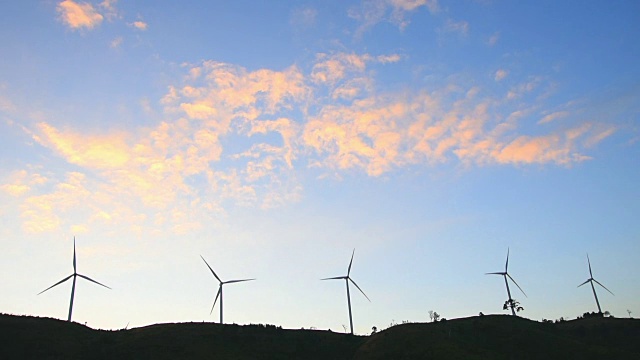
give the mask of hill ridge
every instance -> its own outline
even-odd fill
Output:
[[[56,319],[27,316],[0,315],[0,335],[4,344],[0,349],[0,359],[11,359],[234,359],[351,359],[358,360],[381,359],[520,359],[640,359],[640,321],[635,319],[593,318],[565,321],[557,323],[544,323],[517,317],[502,315],[491,315],[454,319],[432,323],[408,323],[396,325],[370,336],[358,336],[321,330],[285,329],[271,325],[254,324],[244,325],[193,322],[154,324],[132,329],[108,330],[93,329],[81,324]]]

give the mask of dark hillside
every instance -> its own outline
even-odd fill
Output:
[[[134,329],[113,331],[95,330],[82,325],[48,318],[0,315],[0,359],[267,359],[355,359],[359,360],[380,359],[596,359],[640,359],[640,321],[634,319],[588,318],[557,323],[543,323],[510,316],[496,315],[457,319],[432,323],[411,323],[395,326],[368,337],[313,330],[286,330],[270,325],[222,325],[211,323],[158,324]]]
[[[492,315],[443,321],[435,323],[421,323],[405,324],[393,327],[371,337],[357,352],[354,359],[536,359],[640,359],[640,321],[629,319],[600,318],[575,320],[559,323],[541,323],[517,317],[502,315]]]
[[[325,331],[305,330],[285,330],[274,326],[252,325],[221,325],[213,323],[195,323],[161,324],[127,330],[109,331],[91,329],[80,324],[47,318],[38,318],[23,316],[0,315],[0,336],[2,343],[0,350],[0,359],[217,359],[351,359],[356,350],[367,338]]]

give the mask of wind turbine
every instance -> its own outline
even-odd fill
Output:
[[[350,326],[350,330],[352,335],[354,334],[353,329],[352,313],[350,295],[349,282],[350,280],[364,296],[370,301],[368,297],[363,291],[355,282],[354,280],[350,278],[350,272],[353,260],[355,249],[353,249],[351,260],[348,267],[348,271],[346,276],[341,276],[321,279],[321,280],[344,279],[346,283],[347,294]]]
[[[606,290],[613,295],[614,295],[612,292],[599,282],[593,278],[592,269],[591,270],[590,260],[588,254],[587,255],[589,267],[590,278],[578,286],[579,287],[586,284],[586,283],[590,283],[592,288],[592,289],[598,309],[600,314],[602,313],[601,309],[595,289],[593,282],[595,282]]]
[[[513,300],[511,297],[509,285],[508,280],[509,279],[516,285],[525,296],[526,297],[527,296],[520,286],[517,283],[511,276],[508,272],[509,252],[509,247],[508,249],[507,257],[506,261],[505,268],[504,272],[498,272],[486,273],[486,275],[492,274],[499,275],[503,276],[504,278],[507,291],[508,295],[509,301]],[[516,313],[512,305],[511,309],[512,313],[512,315],[516,316]]]
[[[76,255],[75,236],[74,238],[74,246],[73,265],[74,273],[46,289],[37,294],[37,296],[56,286],[68,280],[73,277],[73,282],[70,301],[68,317],[68,321],[71,321],[74,298],[76,281],[76,277],[80,277],[109,289],[111,288],[92,279],[84,275],[77,273],[76,266]]]
[[[216,296],[210,312],[211,314],[219,296],[220,300],[220,324],[223,324],[223,297],[222,295],[223,285],[226,284],[241,282],[256,280],[257,279],[246,279],[236,280],[222,281],[202,256],[200,255],[203,260],[212,273],[219,282],[219,289]]]

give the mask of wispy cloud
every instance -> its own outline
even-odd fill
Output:
[[[315,8],[311,7],[301,7],[295,9],[291,12],[290,19],[290,24],[297,28],[306,28],[311,27],[315,25],[318,12]]]
[[[148,25],[146,22],[138,20],[130,24],[132,26],[139,30],[143,31],[147,30],[148,26]]]
[[[379,23],[385,21],[393,23],[401,30],[407,27],[410,22],[407,18],[407,14],[417,10],[422,7],[427,7],[431,13],[438,11],[438,2],[435,0],[363,0],[360,5],[349,9],[348,15],[360,23],[359,27],[356,31],[356,37],[360,37],[367,31]]]
[[[33,186],[38,186],[47,183],[47,178],[37,173],[24,170],[18,170],[9,175],[8,178],[4,179],[5,183],[0,185],[0,189],[12,196],[17,197],[21,196],[30,191]]]
[[[497,32],[493,34],[492,34],[487,41],[487,43],[489,46],[493,46],[497,44],[500,38],[500,34],[501,33]]]
[[[110,42],[110,47],[116,49],[120,47],[124,41],[122,37],[118,37],[114,39]]]
[[[514,86],[508,91],[507,95],[507,99],[511,100],[515,99],[520,98],[526,94],[531,92],[537,88],[541,84],[542,78],[538,76],[534,76],[536,77],[532,77],[526,81]]]
[[[103,11],[103,15],[110,21],[111,21],[119,17],[117,8],[116,7],[117,0],[103,0],[99,5],[99,6]]]
[[[400,61],[401,57],[397,54],[383,55],[375,57],[368,54],[341,53],[331,54],[322,53],[317,55],[316,59],[317,61],[312,70],[311,77],[316,83],[325,83],[334,84],[348,76],[351,77],[355,74],[364,74],[368,63],[379,63],[386,64]]]
[[[460,21],[455,21],[451,19],[447,19],[447,20],[444,25],[441,29],[442,32],[449,33],[457,33],[460,35],[465,36],[467,35],[469,30],[469,26],[468,22],[462,20]]]
[[[500,81],[504,79],[508,76],[509,72],[507,70],[503,69],[499,69],[495,72],[494,79],[496,81]]]
[[[91,29],[97,26],[102,22],[104,17],[90,4],[85,2],[77,3],[71,0],[65,0],[58,4],[57,9],[61,20],[64,24],[73,29],[80,29],[82,28]]]
[[[94,134],[45,122],[36,123],[28,132],[37,143],[72,166],[67,169],[47,169],[47,177],[36,171],[21,170],[2,180],[1,191],[22,203],[23,226],[30,232],[51,231],[61,227],[81,229],[85,226],[109,226],[115,223],[128,224],[133,231],[173,231],[177,233],[193,231],[230,206],[273,207],[299,200],[304,192],[298,177],[309,166],[323,173],[362,172],[375,178],[411,166],[431,166],[445,162],[482,166],[505,164],[548,164],[567,165],[588,159],[584,151],[614,133],[612,127],[585,121],[566,122],[559,129],[549,125],[531,130],[536,125],[532,107],[513,110],[513,101],[484,95],[480,87],[467,88],[455,83],[442,84],[441,89],[392,92],[380,92],[376,87],[374,67],[390,66],[401,57],[393,55],[375,56],[369,54],[335,53],[319,54],[307,74],[295,65],[280,71],[261,69],[251,71],[236,65],[212,61],[184,65],[184,78],[169,88],[160,102],[165,120],[152,126]],[[529,82],[540,83],[542,79],[530,79],[517,87],[527,91]],[[69,221],[64,214],[81,211]]]
[[[553,112],[544,116],[543,118],[538,121],[538,124],[543,124],[551,122],[561,118],[567,117],[570,113],[567,111],[556,111],[558,112]]]

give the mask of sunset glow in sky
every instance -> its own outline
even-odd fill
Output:
[[[344,283],[318,279],[345,275],[352,250],[356,249],[351,275],[372,301],[351,290],[355,332],[362,334],[404,321],[427,321],[429,309],[449,318],[501,312],[507,296],[502,278],[483,274],[503,270],[508,247],[511,253],[509,271],[527,293],[511,292],[525,309],[520,315],[536,320],[574,317],[597,309],[590,288],[577,286],[588,278],[587,252],[596,278],[616,295],[597,289],[601,306],[619,318],[640,313],[640,4],[636,1],[373,0],[355,1],[224,1],[28,0],[0,4],[0,273],[0,312],[66,319],[71,282],[35,295],[72,272],[73,236],[77,241],[78,271],[114,289],[110,290],[78,279],[73,320],[97,328],[137,327],[161,322],[218,321],[218,311],[209,314],[218,284],[200,257],[201,254],[223,280],[257,278],[254,282],[225,285],[225,323],[270,323],[288,328],[312,327],[342,331],[349,324]]]

